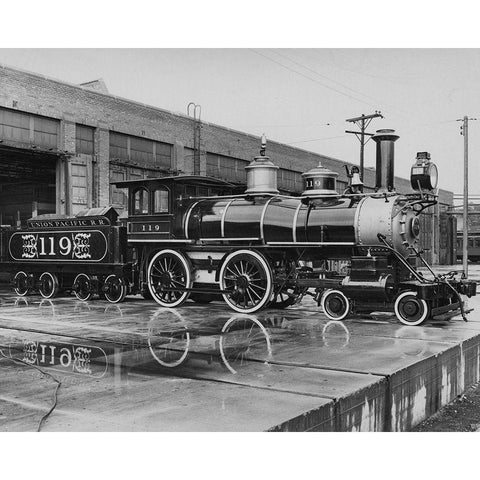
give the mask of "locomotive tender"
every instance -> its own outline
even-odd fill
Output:
[[[464,319],[466,312],[461,295],[476,295],[476,283],[455,278],[455,272],[442,276],[435,275],[422,259],[417,247],[420,230],[419,216],[424,209],[435,204],[436,168],[426,152],[419,153],[412,169],[412,186],[418,193],[404,195],[396,193],[394,187],[394,142],[399,138],[393,130],[385,129],[372,136],[377,145],[376,193],[364,194],[357,170],[350,171],[351,185],[342,195],[336,192],[336,173],[320,166],[304,173],[305,189],[300,197],[280,195],[276,186],[276,167],[265,155],[265,139],[260,154],[247,167],[247,191],[238,195],[238,187],[211,177],[186,175],[132,181],[116,182],[117,187],[129,189],[128,227],[116,225],[116,213],[112,208],[92,209],[72,218],[53,216],[30,219],[27,230],[8,232],[2,243],[8,244],[8,258],[2,267],[14,274],[14,287],[17,295],[26,295],[35,288],[46,298],[51,298],[61,290],[70,290],[82,301],[99,294],[114,303],[122,301],[128,293],[140,293],[165,307],[178,307],[189,298],[202,304],[222,297],[230,308],[240,313],[253,313],[266,307],[285,308],[299,301],[307,294],[313,295],[329,319],[341,320],[354,313],[394,310],[399,321],[408,325],[419,325],[429,318],[445,320],[461,313]],[[313,267],[333,259],[350,261],[348,274],[342,275]],[[432,279],[425,277],[415,266],[420,260],[430,269]]]

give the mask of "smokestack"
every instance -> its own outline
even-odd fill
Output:
[[[395,189],[394,184],[394,143],[399,137],[393,129],[380,129],[372,137],[376,144],[376,191],[381,190],[392,191]]]

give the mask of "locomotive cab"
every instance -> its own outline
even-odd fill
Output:
[[[138,291],[146,298],[152,298],[151,288],[147,279],[147,271],[153,257],[164,247],[182,248],[194,242],[186,238],[184,226],[187,209],[201,198],[222,196],[240,193],[243,188],[225,181],[211,177],[182,175],[169,177],[120,182],[115,182],[116,188],[128,188],[128,216],[127,220],[128,242],[134,264],[134,279],[133,283]],[[171,250],[174,260],[179,256],[183,259],[183,255]],[[190,259],[188,269],[192,268]]]
[[[129,236],[129,243],[148,243],[171,239],[184,239],[182,232],[182,215],[186,207],[192,203],[192,199],[203,197],[232,195],[238,191],[239,187],[228,182],[211,177],[189,176],[175,176],[159,178],[117,182],[113,183],[117,188],[128,188],[128,216],[127,225]]]

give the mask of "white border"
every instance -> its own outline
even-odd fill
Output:
[[[9,244],[8,248],[10,257],[16,261],[29,264],[39,262],[48,262],[52,263],[59,262],[75,264],[84,263],[82,262],[91,263],[99,263],[107,256],[108,252],[108,243],[107,239],[105,235],[102,231],[98,230],[87,230],[88,233],[97,232],[103,236],[105,243],[104,255],[98,260],[76,259],[67,259],[63,260],[58,258],[49,258],[45,259],[37,258],[18,258],[14,257],[12,253],[10,248],[12,239],[17,235],[23,235],[30,234],[35,235],[42,234],[46,233],[50,235],[56,233],[85,233],[85,231],[68,230],[60,231],[56,230],[46,231],[35,231],[22,231],[16,232],[12,234],[9,240]]]

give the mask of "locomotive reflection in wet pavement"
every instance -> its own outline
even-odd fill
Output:
[[[455,342],[466,338],[465,329],[480,328],[480,322],[452,322],[411,328],[398,324],[395,318],[384,314],[366,318],[355,317],[342,321],[329,321],[313,302],[283,310],[265,310],[256,314],[244,315],[227,311],[223,304],[214,302],[206,306],[189,303],[178,309],[165,309],[152,302],[131,297],[123,304],[113,305],[101,300],[82,302],[66,297],[49,300],[36,297],[18,297],[0,292],[1,303],[0,310],[0,430],[33,430],[52,405],[52,381],[40,372],[48,372],[61,382],[56,410],[42,428],[49,429],[90,428],[100,430],[133,429],[176,429],[179,421],[185,430],[214,429],[218,427],[218,411],[241,419],[254,429],[268,428],[285,415],[286,401],[294,414],[298,405],[310,408],[382,379],[399,369],[435,355]],[[203,423],[198,425],[197,402],[202,402]],[[239,424],[232,425],[224,415],[225,429],[238,430]],[[162,410],[162,416],[152,418],[150,412]],[[83,413],[81,420],[74,420],[80,409]],[[260,414],[259,405],[270,399]],[[165,427],[165,414],[172,422]]]
[[[193,377],[214,371],[236,375],[249,368],[267,368],[275,359],[275,345],[297,337],[301,340],[306,337],[314,339],[318,347],[341,348],[349,344],[350,333],[344,322],[321,320],[318,311],[313,315],[298,311],[267,311],[262,315],[230,314],[215,305],[208,307],[190,306],[177,310],[158,307],[150,302],[128,302],[118,306],[99,301],[86,302],[74,301],[69,297],[50,300],[34,297],[11,297],[5,299],[0,312],[0,335],[2,352],[10,358],[65,374],[88,375],[97,378],[120,371],[138,371]]]

